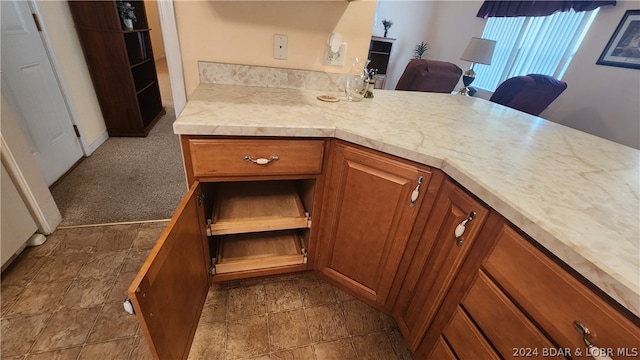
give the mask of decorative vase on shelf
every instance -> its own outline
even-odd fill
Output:
[[[131,19],[122,19],[123,23],[124,24],[126,29],[130,30],[133,29],[133,20]]]
[[[350,70],[345,79],[345,90],[346,100],[356,102],[358,102],[362,100],[366,92],[368,83],[368,74],[367,67],[371,60],[366,60],[353,57]]]

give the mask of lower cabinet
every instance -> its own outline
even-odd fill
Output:
[[[603,359],[612,358],[637,358],[640,344],[640,330],[637,317],[635,322],[622,315],[618,309],[588,287],[560,263],[528,240],[495,213],[491,218],[473,250],[474,254],[462,269],[417,351],[416,359],[440,359],[443,343],[459,359],[531,357],[536,358],[589,358],[596,355],[604,355]]]
[[[339,142],[333,146],[322,210],[322,220],[319,238],[320,247],[317,255],[316,268],[319,275],[379,309],[384,307],[420,206],[430,184],[432,171],[428,168]]]
[[[416,229],[420,235],[419,242],[403,280],[393,310],[393,315],[410,348],[415,351],[427,330],[446,294],[474,243],[488,215],[488,210],[480,203],[447,178],[441,186],[438,196],[432,209],[423,209],[431,212],[423,229]]]

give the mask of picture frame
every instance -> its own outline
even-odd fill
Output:
[[[627,10],[624,15],[599,58],[596,64],[603,65],[636,69],[640,69],[640,10]]]

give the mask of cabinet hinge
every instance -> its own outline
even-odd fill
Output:
[[[211,225],[212,225],[212,221],[211,219],[207,219],[206,228],[206,233],[208,237],[212,236]]]
[[[73,125],[73,128],[75,132],[77,138],[80,138],[81,136],[78,128],[77,125]]]
[[[32,13],[32,16],[34,20],[37,30],[37,31],[42,32],[42,30],[38,16],[34,13]]]
[[[307,221],[307,228],[311,228],[312,220],[311,222],[311,217],[309,212],[305,212],[305,216]]]
[[[205,195],[203,194],[205,193],[201,193],[197,196],[198,200],[198,205],[202,205],[204,200]]]
[[[209,270],[209,273],[211,276],[216,275],[216,270],[215,265],[217,261],[217,259],[216,258],[212,258],[212,264]]]

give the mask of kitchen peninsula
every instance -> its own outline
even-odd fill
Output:
[[[341,93],[291,87],[287,88],[201,83],[174,124],[174,132],[182,137],[183,152],[189,183],[194,182],[193,168],[189,163],[195,156],[188,146],[210,139],[297,141],[326,140],[326,147],[318,147],[320,154],[324,151],[325,163],[331,149],[342,148],[348,163],[349,152],[374,151],[377,162],[382,155],[397,158],[400,170],[415,165],[421,180],[405,185],[428,197],[426,183],[440,172],[485,204],[620,305],[635,324],[629,331],[638,338],[637,317],[640,313],[640,299],[639,152],[633,149],[477,98],[429,93],[375,90],[373,99],[365,99],[361,102],[324,102],[317,99],[319,95],[329,94],[344,99]],[[314,175],[306,175],[298,178],[313,183],[311,192],[316,198],[312,207],[318,214],[319,203],[334,190],[322,190],[322,185],[333,180]],[[385,301],[396,285],[381,281]],[[316,226],[327,222],[313,218],[312,235],[324,231]],[[338,160],[329,160],[327,167],[339,174]],[[324,244],[308,250],[326,256]],[[279,158],[257,159],[265,165],[272,161],[277,167]],[[385,261],[404,267],[399,256]],[[379,307],[393,312],[383,301]],[[223,180],[230,181],[230,175],[221,174]],[[411,348],[420,351],[418,341]],[[419,188],[424,176],[426,186]],[[369,302],[376,303],[376,293]],[[212,174],[202,175],[206,178],[218,175]],[[473,233],[468,231],[469,243]],[[326,258],[315,262],[327,262]]]

